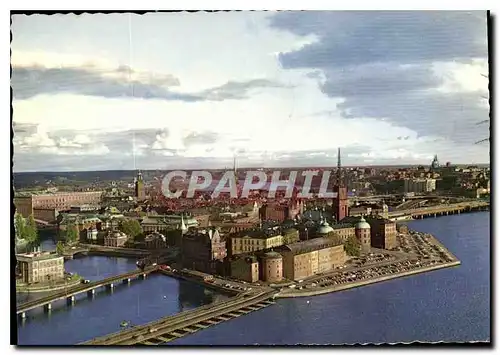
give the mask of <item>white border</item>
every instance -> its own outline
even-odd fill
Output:
[[[10,40],[9,36],[10,18],[9,9],[23,10],[34,9],[54,10],[63,9],[121,10],[182,9],[242,9],[261,9],[276,10],[280,9],[301,10],[311,9],[324,10],[401,9],[413,10],[418,9],[450,9],[473,10],[490,9],[494,10],[499,2],[480,0],[470,2],[425,0],[413,1],[390,1],[386,0],[370,1],[361,1],[351,0],[347,2],[308,0],[303,2],[285,1],[258,0],[237,2],[233,0],[206,1],[202,0],[189,0],[179,1],[175,3],[162,0],[153,0],[131,1],[127,0],[115,1],[89,0],[79,3],[56,0],[46,0],[42,2],[31,0],[20,0],[1,3],[2,43],[10,48]],[[6,48],[1,57],[1,75],[7,77],[2,86],[2,97],[5,103],[4,111],[8,116],[10,105],[10,93],[7,84],[10,59]],[[2,166],[7,168],[10,164],[10,134],[9,119],[5,118],[1,121],[4,128],[0,131],[4,135],[1,145]],[[2,339],[3,354],[15,351],[14,347],[4,345],[10,344],[10,319],[4,315],[1,319],[1,325],[0,332]],[[7,191],[2,202],[2,210],[0,215],[3,220],[2,224],[6,229],[10,224],[10,191]],[[0,259],[5,276],[1,280],[10,280],[10,258],[5,257]],[[0,174],[1,186],[10,186],[10,172]],[[1,297],[6,305],[10,297],[8,292],[1,292]],[[496,255],[499,255],[500,241],[497,240],[495,248]],[[130,350],[137,354],[145,350]],[[7,238],[4,231],[5,244],[10,242]],[[494,236],[500,236],[496,227]],[[288,349],[274,350],[281,352],[289,351]],[[347,350],[341,349],[334,349],[342,353]],[[400,347],[393,352],[403,352]],[[235,350],[245,353],[251,350]],[[494,273],[496,281],[498,282],[498,274]],[[48,352],[54,350],[48,349],[43,351]],[[71,349],[60,349],[65,352]],[[361,349],[351,349],[357,352]],[[112,349],[112,353],[119,350]],[[219,348],[212,351],[219,352]],[[492,333],[492,339],[496,337]],[[170,351],[178,351],[171,348]],[[195,350],[183,350],[191,352]]]

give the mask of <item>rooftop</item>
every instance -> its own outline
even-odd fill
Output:
[[[36,252],[38,253],[17,254],[16,257],[17,260],[20,261],[30,262],[42,260],[56,259],[63,258],[63,256],[61,256],[54,252]]]

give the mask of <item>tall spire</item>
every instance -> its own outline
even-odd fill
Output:
[[[182,233],[186,233],[184,232],[187,231],[187,228],[184,222],[183,214],[181,214],[181,229]]]
[[[237,171],[236,160],[236,154],[233,159],[233,169],[235,176],[237,175]]]
[[[340,147],[338,147],[337,168],[337,185],[340,186],[341,186],[343,182],[342,175],[341,156],[341,152]]]

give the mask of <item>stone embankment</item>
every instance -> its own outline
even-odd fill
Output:
[[[460,265],[460,261],[454,261],[454,262],[430,266],[393,274],[355,282],[342,285],[338,285],[312,290],[295,290],[297,289],[284,290],[277,294],[276,298],[308,297],[341,291],[349,289],[399,278],[436,270]]]

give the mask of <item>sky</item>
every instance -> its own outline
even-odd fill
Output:
[[[429,164],[436,153],[441,163],[489,163],[489,143],[474,144],[489,135],[488,124],[477,124],[489,118],[487,26],[485,12],[375,12],[307,11],[303,12],[252,12],[117,14],[51,15],[12,16],[11,83],[13,93],[14,171],[51,171],[141,169],[191,169],[232,167],[234,157],[240,167],[336,166],[339,146],[343,165],[384,165]]]

